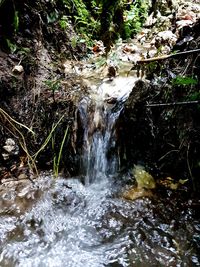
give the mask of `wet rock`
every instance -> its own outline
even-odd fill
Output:
[[[151,174],[150,174],[146,171],[145,170],[143,166],[137,165],[136,165],[133,170],[133,174],[136,180],[137,184],[137,186],[138,188],[153,189],[156,187],[156,184],[154,179]]]
[[[133,170],[133,174],[135,179],[136,179],[137,184],[136,186],[132,186],[122,194],[123,198],[130,200],[134,200],[139,198],[148,197],[153,197],[153,193],[151,189],[153,189],[157,186],[156,185],[154,178],[146,171],[145,170],[143,166],[137,165],[136,165]]]
[[[152,44],[154,43],[157,48],[158,48],[162,45],[167,45],[171,47],[171,48],[175,45],[177,40],[177,36],[176,35],[171,32],[173,31],[166,30],[168,31],[163,31],[158,33],[158,34],[153,41]]]
[[[117,71],[117,70],[116,66],[110,65],[108,68],[108,73],[107,74],[108,78],[112,78],[116,77]]]
[[[2,153],[2,156],[4,160],[8,160],[9,158],[9,154],[5,153]]]
[[[13,74],[19,75],[23,73],[24,71],[24,69],[22,65],[18,65],[14,66],[14,68],[12,70]]]
[[[19,180],[28,179],[28,176],[26,174],[22,173],[18,176],[18,178]]]
[[[155,13],[151,13],[148,17],[144,25],[145,27],[149,27],[154,25],[157,21],[157,19],[154,14]]]
[[[13,215],[22,214],[26,212],[29,208],[31,208],[35,201],[39,199],[41,195],[41,191],[36,188],[31,181],[26,179],[24,180],[17,181],[15,180],[7,179],[0,187],[1,200],[0,201],[0,214],[8,214]]]
[[[193,22],[192,20],[179,20],[181,21],[177,21],[176,24],[178,29],[180,29],[186,26],[190,26],[194,23]]]
[[[5,145],[4,144],[3,149],[7,152],[3,153],[2,154],[2,155],[4,159],[5,160],[10,159],[8,158],[12,155],[18,155],[19,151],[19,147],[18,146],[12,138],[8,138],[7,140],[6,138]]]
[[[138,49],[136,45],[123,45],[122,50],[124,53],[135,53],[139,50]]]
[[[105,98],[105,102],[109,104],[116,104],[117,102],[117,97],[110,97],[106,99]]]
[[[148,82],[144,80],[140,79],[138,79],[135,84],[129,97],[125,103],[125,107],[128,109],[129,109],[133,110],[135,105],[144,98],[148,91],[150,87],[149,86]]]
[[[94,45],[92,49],[93,53],[100,55],[98,54],[104,54],[105,53],[105,49],[104,45],[102,41],[97,41],[95,45]]]
[[[122,197],[128,200],[134,200],[140,198],[148,197],[149,198],[153,197],[153,194],[151,190],[147,190],[143,188],[132,187],[130,188],[126,191],[124,192],[122,196],[124,196]]]
[[[10,153],[14,151],[16,147],[15,141],[13,139],[9,138],[8,138],[5,143],[6,145],[2,147],[9,153]]]

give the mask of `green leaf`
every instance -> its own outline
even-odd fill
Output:
[[[182,86],[190,85],[194,85],[198,84],[198,80],[194,78],[187,76],[177,76],[176,78],[172,79],[172,85],[184,85]]]
[[[200,100],[200,92],[195,92],[190,95],[189,96],[189,100],[192,101]]]
[[[58,17],[59,17],[58,12],[56,9],[55,11],[50,13],[51,14],[47,14],[47,22],[50,23],[55,23],[53,22],[57,21]]]
[[[15,53],[17,49],[17,45],[13,43],[8,39],[6,39],[6,40],[8,47],[9,48],[11,53],[14,54]]]
[[[46,84],[44,85],[47,85],[51,91],[52,90],[54,92],[58,90],[59,90],[60,86],[60,81],[58,80],[47,80],[43,82]]]
[[[14,16],[13,24],[14,26],[15,32],[17,32],[19,27],[19,20],[18,11],[15,11]]]

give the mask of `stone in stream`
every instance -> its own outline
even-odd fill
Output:
[[[108,73],[107,74],[108,78],[112,79],[112,78],[116,77],[117,73],[117,71],[116,66],[110,65],[108,68]]]
[[[135,165],[133,170],[133,174],[136,180],[138,189],[139,188],[152,189],[154,189],[156,186],[156,184],[154,179],[151,174],[150,174],[146,171],[145,171],[144,167],[139,165]]]
[[[153,197],[153,194],[151,190],[147,190],[143,188],[138,188],[134,186],[133,186],[128,189],[128,190],[123,193],[122,197],[128,200],[132,200],[132,201],[137,199],[140,198],[148,197],[149,198]]]
[[[154,179],[143,167],[139,165],[135,165],[134,169],[133,170],[133,174],[136,180],[137,184],[137,186],[131,186],[128,190],[123,193],[123,198],[131,200],[134,200],[138,198],[147,197],[153,197],[153,192],[150,190],[153,189],[157,186]]]
[[[118,99],[116,98],[118,97],[107,97],[109,98],[105,99],[105,102],[109,104],[116,104]]]

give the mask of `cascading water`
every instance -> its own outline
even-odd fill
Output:
[[[109,80],[98,87],[95,93],[93,91],[93,99],[83,99],[80,103],[79,112],[84,130],[84,148],[82,162],[83,160],[83,166],[85,170],[85,184],[88,185],[93,182],[99,183],[97,182],[105,178],[106,180],[108,176],[115,174],[117,170],[118,162],[115,150],[116,137],[115,134],[115,124],[123,107],[122,103],[126,100],[134,84],[135,80],[134,78],[125,79],[120,77],[113,80]],[[114,104],[109,104],[109,97],[112,97]],[[108,152],[112,149],[112,153]],[[108,153],[110,154],[108,158]]]
[[[118,169],[118,162],[116,148],[115,124],[123,107],[123,103],[128,96],[135,82],[134,78],[122,78],[118,77],[111,81],[105,82],[95,90],[91,92],[91,96],[82,100],[79,106],[79,114],[84,132],[83,137],[83,155],[82,162],[85,175],[85,182],[86,186],[77,179],[61,179],[53,180],[48,176],[40,177],[34,185],[23,186],[21,190],[18,190],[18,195],[12,190],[1,194],[2,210],[0,210],[0,267],[137,267],[142,266],[146,267],[153,266],[200,266],[200,260],[197,255],[200,248],[198,240],[200,232],[199,221],[192,217],[191,211],[182,213],[178,208],[176,215],[180,224],[174,227],[174,205],[170,206],[171,201],[167,199],[156,203],[147,198],[129,202],[116,194],[117,190],[116,181],[112,177]],[[26,210],[22,211],[21,206],[23,200]],[[13,205],[6,206],[8,199]],[[197,230],[193,237],[193,228]]]

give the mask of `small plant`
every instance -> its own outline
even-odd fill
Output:
[[[15,33],[18,31],[19,27],[19,18],[18,11],[15,10],[14,15],[13,24]]]
[[[53,95],[52,95],[54,102],[56,102],[55,99],[55,92],[59,90],[60,88],[60,81],[58,80],[47,80],[43,83],[45,83],[45,85],[47,85],[50,90],[51,90]]]
[[[200,100],[200,92],[195,92],[191,94],[190,94],[188,98],[189,98],[190,101],[195,101]]]
[[[6,39],[7,45],[11,53],[14,54],[15,53],[17,49],[17,45],[13,43],[8,39]]]
[[[59,16],[58,12],[55,8],[55,11],[48,14],[47,15],[47,22],[49,23],[53,23],[57,21]]]
[[[78,38],[75,36],[74,35],[71,39],[71,44],[72,48],[75,48],[77,45]]]
[[[64,135],[60,148],[58,156],[58,159],[55,155],[53,161],[53,168],[55,177],[57,178],[59,173],[59,168],[62,155],[64,144],[66,140],[68,132],[69,127],[68,125],[65,131]]]
[[[68,17],[64,15],[65,16],[61,16],[63,17],[59,20],[60,27],[63,29],[61,30],[65,30],[69,27],[68,18]]]
[[[51,140],[52,146],[53,151],[55,148],[55,135],[54,133],[58,127],[61,121],[63,120],[64,116],[63,114],[58,121],[57,122],[57,123],[52,125],[52,128],[50,132],[46,138],[44,142],[39,149],[32,157],[34,159],[34,163],[35,162],[39,154],[46,148]],[[60,162],[62,157],[64,144],[65,144],[69,128],[69,126],[67,126],[67,127],[64,134],[60,147],[58,155],[58,157],[55,155],[53,158],[53,168],[54,176],[57,177],[58,177],[59,172]]]

